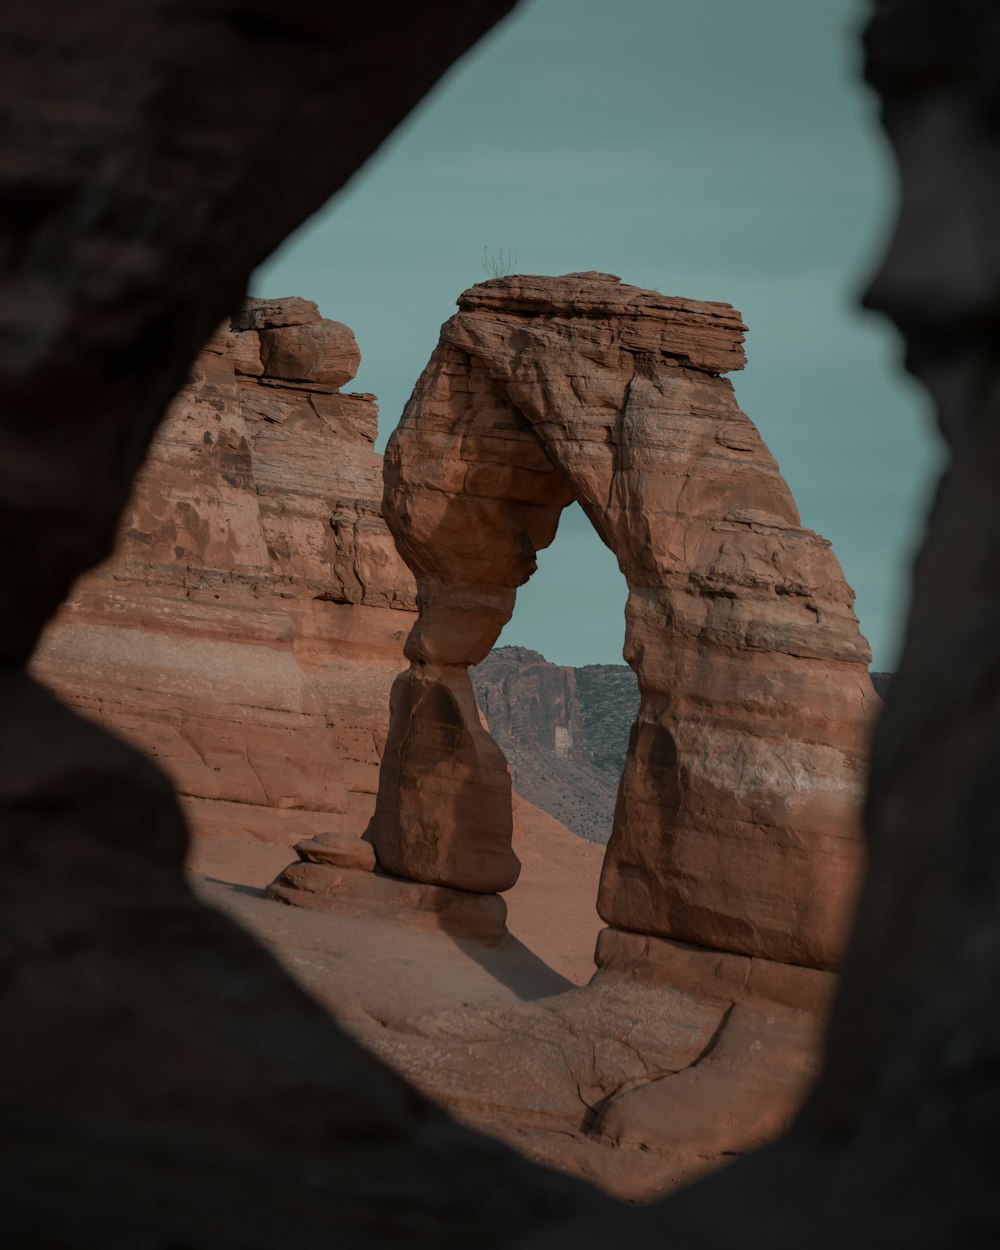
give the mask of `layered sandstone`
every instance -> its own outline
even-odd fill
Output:
[[[380,862],[414,880],[478,891],[503,890],[514,878],[508,825],[496,815],[498,763],[471,718],[467,666],[482,660],[510,616],[517,588],[535,572],[535,553],[552,541],[562,508],[575,498],[617,558],[629,586],[624,656],[637,672],[642,701],[628,753],[601,885],[599,911],[612,926],[755,957],[822,967],[835,965],[845,933],[861,861],[858,814],[874,695],[866,668],[870,655],[853,611],[853,595],[827,542],[802,526],[789,489],[755,427],[740,410],[723,372],[742,367],[744,325],[730,306],[670,298],[591,273],[552,278],[511,276],[464,292],[386,450],[383,514],[417,582],[420,614],[405,648],[412,667],[398,679],[372,834]]]
[[[359,833],[370,816],[385,732],[388,691],[401,663],[401,643],[414,618],[413,583],[380,516],[381,458],[374,451],[378,413],[372,395],[342,393],[360,362],[353,334],[303,299],[249,300],[200,354],[156,439],[137,483],[111,559],[77,583],[67,604],[47,630],[33,665],[37,674],[77,708],[139,745],[162,764],[182,795],[199,834],[246,835],[287,844],[332,826]]]

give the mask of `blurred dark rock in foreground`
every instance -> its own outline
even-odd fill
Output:
[[[5,654],[0,723],[0,1196],[8,1245],[41,1248],[517,1246],[521,1249],[647,1247],[968,1250],[997,1244],[996,1126],[1000,1118],[1000,488],[998,187],[1000,11],[976,0],[875,0],[866,63],[900,167],[900,220],[868,302],[895,320],[907,342],[907,367],[931,391],[950,452],[919,557],[903,656],[875,740],[867,821],[871,860],[821,1074],[808,1105],[782,1140],[646,1211],[616,1208],[457,1125],[354,1046],[253,940],[191,896],[181,874],[187,835],[169,786],[154,765],[58,704],[22,672],[42,626],[79,574],[103,558],[150,437],[200,345],[242,297],[248,272],[347,178],[450,63],[509,6],[504,3],[332,6],[310,0],[170,2],[40,0],[3,9],[0,84],[7,118],[0,149],[3,247],[0,299],[0,507],[5,533],[1,636]]]

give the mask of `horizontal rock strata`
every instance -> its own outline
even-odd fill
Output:
[[[134,491],[112,559],[77,583],[68,602],[47,630],[34,662],[35,673],[78,708],[139,745],[167,768],[200,834],[250,836],[287,844],[335,825],[360,833],[372,811],[391,683],[402,665],[401,644],[413,620],[414,585],[380,516],[380,458],[374,451],[378,412],[372,396],[341,392],[359,365],[358,348],[348,327],[322,318],[313,302],[293,299],[251,300],[206,345],[159,432]]]

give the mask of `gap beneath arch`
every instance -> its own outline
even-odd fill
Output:
[[[553,545],[539,554],[539,570],[519,592],[514,615],[491,654],[471,672],[478,702],[492,734],[511,764],[515,791],[580,837],[604,845],[610,836],[616,795],[639,698],[635,674],[620,660],[627,586],[613,555],[603,544],[577,504],[565,510]]]

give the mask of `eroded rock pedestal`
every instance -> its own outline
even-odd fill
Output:
[[[852,610],[853,595],[827,542],[802,526],[792,496],[755,427],[739,409],[725,372],[743,367],[743,324],[730,306],[669,298],[591,272],[558,278],[506,277],[484,283],[463,294],[386,450],[383,514],[417,581],[419,616],[405,648],[411,669],[397,681],[372,836],[379,860],[401,876],[473,890],[502,890],[512,881],[507,826],[495,813],[497,765],[466,710],[466,667],[482,659],[511,615],[517,588],[533,574],[536,552],[552,542],[561,509],[575,498],[618,559],[629,586],[624,651],[640,682],[641,706],[632,735],[601,885],[599,911],[612,927],[777,962],[827,968],[835,966],[851,909],[861,858],[858,813],[874,694],[866,671],[870,655]]]

